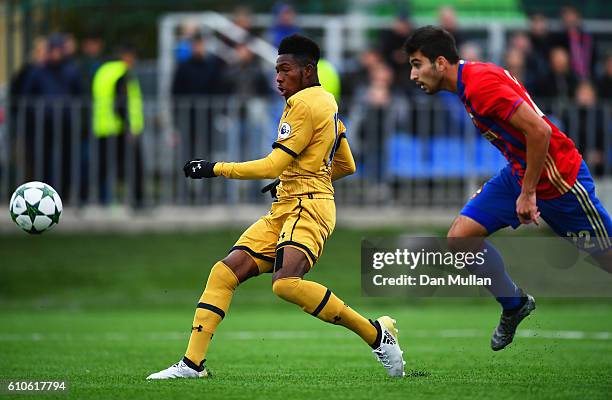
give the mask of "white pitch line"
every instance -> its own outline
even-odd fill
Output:
[[[33,332],[25,334],[17,333],[0,333],[0,342],[30,341],[34,342],[45,341],[59,341],[63,342],[80,341],[116,341],[120,342],[133,340],[170,341],[187,340],[190,332],[169,331],[171,332],[140,332],[128,333],[124,332],[78,333],[49,333]],[[322,339],[343,339],[349,336],[347,332],[326,333],[307,331],[231,331],[220,334],[224,337],[234,340],[267,340]],[[517,337],[536,339],[585,340],[601,340],[605,341],[612,340],[612,332],[598,332],[554,330],[536,330],[524,329],[517,332]],[[466,329],[457,329],[453,330],[423,330],[403,331],[401,336],[408,337],[473,338],[488,337],[490,333],[486,330]]]
[[[596,332],[574,331],[560,331],[538,330],[532,330],[526,329],[517,331],[517,336],[521,337],[534,338],[559,339],[578,340],[590,339],[599,340],[608,340],[612,339],[612,332]]]

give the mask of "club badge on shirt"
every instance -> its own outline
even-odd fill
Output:
[[[279,130],[278,137],[279,140],[281,140],[285,139],[289,137],[291,133],[291,127],[287,122],[283,122]]]

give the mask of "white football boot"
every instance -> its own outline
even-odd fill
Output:
[[[189,367],[183,360],[182,360],[177,363],[173,365],[168,368],[150,375],[145,379],[150,380],[175,379],[186,379],[206,377],[210,374],[204,366],[201,372]]]
[[[382,364],[386,369],[389,376],[394,377],[405,377],[404,366],[406,363],[403,359],[403,351],[400,349],[398,341],[398,331],[395,327],[396,321],[387,316],[382,316],[376,320],[380,325],[382,331],[381,336],[380,346],[372,351],[375,356]]]

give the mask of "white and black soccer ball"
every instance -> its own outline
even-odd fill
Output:
[[[63,208],[61,198],[51,186],[45,183],[36,181],[32,181],[19,186],[13,194],[10,201],[9,209],[11,217],[16,224],[22,229],[28,233],[33,234],[38,234],[48,230],[58,224],[61,214]]]

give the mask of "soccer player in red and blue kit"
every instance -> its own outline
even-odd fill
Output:
[[[410,77],[427,95],[443,90],[454,92],[459,96],[476,127],[508,160],[507,166],[487,182],[481,188],[463,208],[448,232],[449,244],[461,248],[460,237],[472,247],[475,241],[480,249],[486,249],[488,260],[487,267],[473,271],[480,277],[491,277],[493,284],[488,288],[503,308],[500,321],[492,336],[491,346],[494,351],[501,350],[512,342],[518,324],[535,309],[535,300],[519,288],[508,275],[499,252],[483,238],[503,228],[538,222],[540,216],[559,236],[572,238],[579,248],[590,253],[603,269],[612,273],[612,242],[608,235],[612,232],[612,220],[596,196],[594,183],[587,166],[572,141],[545,116],[533,101],[521,83],[506,70],[491,63],[467,62],[459,59],[454,39],[447,31],[432,25],[416,29],[406,42],[404,48],[409,56],[411,67]]]

